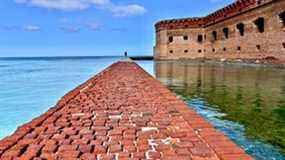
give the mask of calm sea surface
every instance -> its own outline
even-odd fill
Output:
[[[73,58],[18,58],[0,59],[0,84],[1,88],[0,91],[0,139],[10,134],[15,130],[17,126],[29,121],[40,115],[54,105],[64,94],[73,89],[113,63],[121,59],[120,57],[92,58],[75,57]],[[152,62],[145,65],[144,61],[139,63],[152,74],[153,72],[153,67]]]
[[[285,160],[284,154],[285,152],[285,69],[280,69],[269,67],[242,65],[231,65],[211,64],[188,62],[164,62],[140,61],[139,64],[145,69],[187,102],[190,106],[207,119],[218,129],[226,134],[249,153],[257,159],[262,160]],[[17,126],[29,121],[43,113],[56,103],[63,95],[113,63],[121,59],[120,57],[80,57],[66,58],[18,58],[0,59],[0,139],[10,134],[15,130]]]

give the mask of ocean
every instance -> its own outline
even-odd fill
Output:
[[[245,150],[249,154],[258,160],[285,160],[284,152],[285,136],[285,70],[272,67],[268,67],[251,65],[238,65],[216,64],[168,61],[159,62],[151,61],[138,61],[137,63],[149,73],[155,77],[189,104],[189,106],[201,115]],[[40,115],[55,105],[62,96],[115,62],[122,59],[122,57],[39,57],[37,58],[0,58],[0,139],[1,139],[13,133],[17,127],[27,122]]]
[[[121,57],[45,57],[40,57],[38,58],[0,58],[0,87],[1,85],[0,94],[0,139],[13,133],[18,126],[30,121],[34,118],[40,115],[56,104],[57,101],[68,92],[98,73],[113,63],[123,58]],[[139,64],[152,75],[153,73],[153,61],[140,61]]]

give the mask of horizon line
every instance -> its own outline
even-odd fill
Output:
[[[86,55],[81,56],[77,55],[73,56],[67,56],[62,55],[58,56],[6,56],[8,57],[4,56],[2,56],[4,57],[0,56],[0,59],[13,58],[95,58],[110,57],[124,57],[124,55],[99,55],[95,56],[94,54],[94,56]],[[127,57],[138,57],[151,56],[153,55],[130,55]]]

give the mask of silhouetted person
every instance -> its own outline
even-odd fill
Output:
[[[127,57],[128,55],[127,50],[125,53],[124,51],[124,56]]]

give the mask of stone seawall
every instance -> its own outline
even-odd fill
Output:
[[[223,134],[214,129],[212,125],[205,120],[186,105],[182,100],[178,99],[175,95],[136,64],[132,62],[117,62],[64,96],[55,106],[39,117],[20,127],[12,135],[7,137],[0,141],[0,160],[13,159],[27,160],[32,159],[133,159],[182,159],[217,160],[221,159],[230,160],[246,160],[253,159]]]

